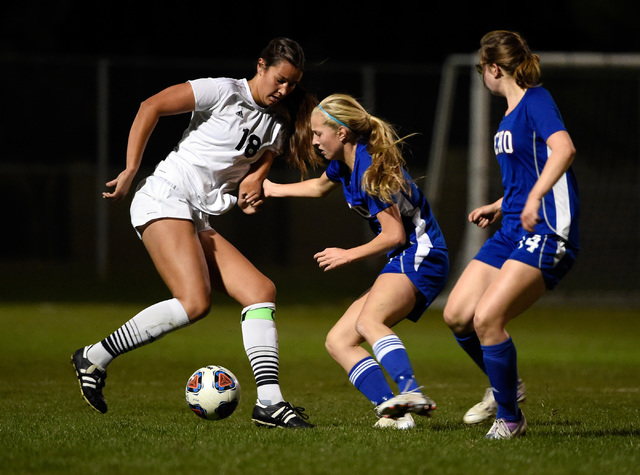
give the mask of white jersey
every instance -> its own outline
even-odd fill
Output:
[[[246,79],[215,78],[204,78],[189,81],[193,89],[196,105],[190,123],[178,145],[156,168],[154,175],[162,177],[176,186],[193,207],[209,215],[219,215],[229,210],[238,200],[232,193],[254,163],[268,150],[274,151],[277,155],[281,153],[283,124],[271,110],[258,106],[253,99]]]

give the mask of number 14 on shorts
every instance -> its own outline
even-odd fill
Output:
[[[542,236],[535,234],[537,235],[523,236],[517,247],[520,249],[525,245],[528,252],[533,253],[539,246]]]

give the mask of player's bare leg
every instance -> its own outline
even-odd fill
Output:
[[[186,220],[162,219],[150,223],[142,230],[142,239],[158,271],[173,294],[174,298],[157,303],[141,311],[109,336],[96,344],[79,349],[73,354],[72,359],[83,397],[92,408],[104,414],[107,410],[107,405],[102,393],[107,373],[106,368],[114,358],[134,349],[152,342],[202,317],[208,312],[210,303],[210,285],[205,259],[192,222]]]
[[[142,240],[159,274],[169,289],[172,295],[181,303],[192,322],[207,315],[209,311],[211,302],[211,286],[207,262],[196,229],[191,221],[176,219],[162,219],[148,224],[142,233]]]
[[[314,426],[307,422],[308,417],[304,412],[304,408],[294,407],[283,399],[279,383],[279,357],[277,332],[274,320],[276,289],[272,281],[259,271],[251,262],[220,234],[213,230],[200,233],[200,242],[206,258],[213,288],[229,295],[243,306],[242,317],[242,329],[244,346],[256,379],[258,400],[253,410],[252,419],[256,425],[264,427],[309,428]]]
[[[372,347],[376,358],[398,386],[399,395],[383,402],[376,407],[376,413],[380,416],[396,418],[403,417],[408,411],[427,417],[436,407],[436,403],[423,393],[417,382],[406,350],[401,340],[390,328],[406,318],[415,307],[419,294],[416,288],[407,276],[403,274],[386,273],[379,275],[369,292],[356,324],[356,329]]]
[[[485,438],[494,439],[512,438],[524,435],[527,429],[526,419],[519,408],[518,401],[521,397],[518,393],[519,380],[515,345],[506,330],[507,323],[527,309],[544,294],[546,287],[540,270],[536,268],[514,260],[507,260],[502,267],[498,276],[487,289],[478,303],[474,320],[474,326],[482,346],[487,373],[497,406],[496,419]]]

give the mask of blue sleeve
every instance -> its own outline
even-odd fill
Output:
[[[545,141],[554,133],[562,130],[566,130],[559,110],[549,92],[542,88],[538,93],[535,101],[531,101],[529,108],[529,113],[532,124],[539,137]]]
[[[376,216],[377,214],[393,205],[395,203],[388,203],[381,201],[381,200],[366,193],[362,193],[364,194],[368,203],[368,208],[371,216]]]
[[[341,164],[337,161],[330,161],[325,171],[328,179],[335,182],[339,182],[341,181],[340,176],[340,170],[339,165]]]

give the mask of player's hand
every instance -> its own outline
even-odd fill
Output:
[[[263,191],[265,199],[272,196],[272,192],[273,182],[267,179],[265,179],[262,184]]]
[[[501,208],[496,206],[495,204],[485,205],[475,209],[470,213],[468,217],[469,221],[475,224],[481,228],[485,228],[490,225],[494,223],[501,215]]]
[[[106,183],[106,187],[114,187],[114,190],[110,192],[106,191],[102,193],[102,198],[109,199],[115,201],[119,201],[127,195],[130,189],[133,180],[135,176],[135,172],[131,172],[127,170],[123,170],[118,176],[118,177]]]
[[[259,211],[264,203],[264,197],[262,187],[262,183],[258,181],[249,180],[245,180],[241,183],[238,198],[238,205],[245,214],[253,214]]]
[[[325,250],[315,254],[314,258],[317,262],[320,268],[326,271],[338,268],[348,264],[352,261],[348,258],[348,251],[340,248],[327,248]]]
[[[259,193],[252,190],[253,191],[245,192],[241,193],[239,201],[243,203],[245,207],[248,206],[256,207],[260,207],[264,202]]]
[[[540,199],[528,198],[520,217],[522,225],[525,230],[529,232],[533,232],[535,227],[541,220],[539,213],[541,204]]]

